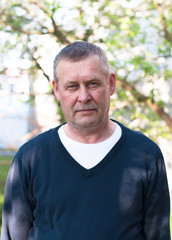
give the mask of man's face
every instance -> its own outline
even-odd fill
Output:
[[[115,88],[115,75],[106,76],[103,69],[102,64],[98,56],[94,55],[87,58],[83,60],[77,62],[73,62],[66,60],[61,60],[58,65],[56,70],[58,73],[58,85],[54,80],[53,82],[54,90],[56,98],[60,101],[63,112],[69,125],[77,129],[83,130],[86,129],[98,128],[108,120],[109,120],[108,116],[110,101],[110,95],[114,94]]]

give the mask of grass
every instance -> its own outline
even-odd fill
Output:
[[[170,224],[171,234],[171,238],[172,236],[172,214],[171,212],[170,220]]]
[[[2,216],[2,210],[4,195],[4,191],[5,183],[7,175],[7,174],[9,170],[10,165],[13,158],[14,157],[8,156],[0,156],[0,232],[1,232]]]

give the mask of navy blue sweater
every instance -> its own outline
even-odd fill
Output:
[[[140,133],[130,130],[119,123],[122,129],[122,136],[119,141],[99,164],[90,169],[85,169],[74,160],[66,150],[61,142],[57,133],[58,127],[50,130],[38,136],[22,146],[17,153],[14,159],[7,178],[3,212],[3,222],[1,240],[116,240],[170,240],[169,221],[169,214],[170,210],[169,201],[169,196],[164,161],[159,147],[152,141]]]

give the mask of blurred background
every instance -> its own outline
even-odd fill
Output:
[[[98,45],[106,52],[117,77],[117,89],[111,100],[110,116],[131,128],[141,131],[156,142],[161,147],[166,163],[170,192],[172,196],[172,17],[172,7],[171,0],[97,0],[52,0],[48,1],[40,0],[25,0],[21,1],[15,0],[1,0],[0,5],[0,105],[0,189],[0,203],[2,207],[4,186],[7,171],[12,158],[19,147],[25,142],[36,135],[65,121],[59,103],[55,100],[51,83],[53,71],[52,70],[54,56],[66,45],[77,40],[89,41]]]

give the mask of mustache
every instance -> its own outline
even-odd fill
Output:
[[[79,105],[74,108],[74,112],[85,110],[97,110],[97,105],[95,104],[86,104],[82,105]]]

